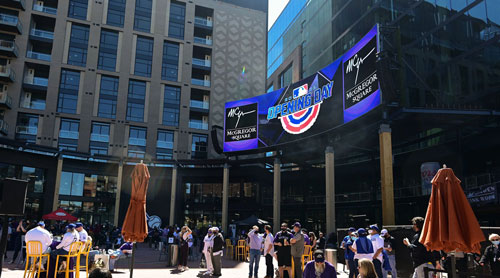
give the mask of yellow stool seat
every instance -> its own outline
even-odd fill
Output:
[[[79,278],[80,270],[82,270],[82,269],[86,271],[86,278],[88,278],[89,272],[89,264],[88,266],[89,260],[88,262],[89,257],[89,253],[91,249],[92,245],[92,241],[89,240],[83,244],[80,253],[80,255],[78,255],[76,264],[77,270],[76,274],[76,278]],[[85,258],[85,265],[82,266],[81,263],[82,256],[86,257]]]
[[[74,275],[79,275],[78,272],[79,268],[77,263],[76,262],[78,262],[78,258],[77,258],[80,254],[82,247],[83,242],[73,242],[70,246],[69,251],[67,255],[57,255],[54,274],[54,278],[57,278],[57,275],[59,271],[59,261],[61,257],[61,262],[66,262],[66,269],[64,270],[65,276],[65,278],[69,278],[69,273],[72,272],[76,274]],[[75,269],[70,269],[69,265],[70,261],[71,258],[75,258],[75,265]]]
[[[34,278],[36,274],[38,278],[40,277],[40,272],[44,272],[48,273],[49,269],[49,264],[47,264],[47,270],[42,269],[43,258],[47,258],[48,262],[50,259],[50,254],[43,254],[42,243],[38,241],[28,241],[26,247],[26,263],[24,275],[24,278]]]

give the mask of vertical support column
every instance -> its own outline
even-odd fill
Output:
[[[228,205],[229,185],[229,166],[226,162],[224,165],[223,174],[223,180],[222,201],[222,225],[221,227],[223,231],[227,234],[229,234],[228,227]]]
[[[173,169],[172,170],[172,174],[171,193],[170,209],[169,226],[173,226],[175,223],[175,213],[176,199],[177,179],[177,165],[174,165]],[[181,226],[184,223],[180,223]]]
[[[53,205],[53,211],[57,210],[59,205],[59,195],[61,179],[62,174],[63,162],[63,156],[60,154],[59,153],[58,159],[56,176],[55,187]]]
[[[280,216],[281,194],[281,163],[279,158],[275,158],[274,163],[273,174],[274,172],[273,191],[273,229],[274,233],[278,232],[280,229]]]
[[[335,206],[336,202],[335,197],[335,184],[334,161],[334,150],[332,146],[327,146],[325,153],[325,186],[326,186],[325,190],[326,216],[326,233],[329,234],[336,231],[336,221]]]
[[[120,201],[121,196],[121,192],[123,177],[123,162],[121,159],[118,166],[117,181],[117,189],[115,199],[114,221],[114,226],[118,226],[119,213]]]
[[[390,126],[386,124],[381,124],[379,131],[380,157],[381,181],[382,209],[383,225],[395,225],[394,199],[393,171],[392,143],[391,138],[391,131]]]

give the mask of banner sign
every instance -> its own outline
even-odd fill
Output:
[[[224,142],[224,152],[244,151],[284,144],[318,134],[351,121],[367,113],[381,103],[381,93],[376,68],[376,55],[379,51],[378,26],[374,26],[356,45],[335,61],[326,67],[312,75],[300,81],[275,91],[262,95],[247,99],[229,102],[225,103]]]
[[[490,185],[481,187],[477,189],[469,190],[466,195],[471,205],[478,205],[497,204],[498,202],[498,197],[497,190],[498,186],[500,183]]]

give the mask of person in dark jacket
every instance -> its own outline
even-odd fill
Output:
[[[489,239],[492,244],[486,248],[481,259],[479,263],[480,263],[481,266],[485,266],[485,264],[489,264],[491,269],[492,275],[495,276],[500,276],[500,247],[499,249],[500,241],[500,236],[497,234],[490,234]]]
[[[313,256],[314,260],[307,263],[304,269],[303,278],[336,278],[337,276],[336,270],[334,266],[328,262],[325,261],[325,258],[322,250],[315,251]]]
[[[403,244],[407,246],[410,250],[410,254],[413,262],[414,271],[413,278],[424,278],[424,268],[426,267],[432,269],[436,268],[439,269],[441,268],[439,264],[439,252],[433,252],[427,251],[426,247],[421,243],[419,241],[420,236],[423,226],[424,222],[424,218],[420,217],[415,217],[412,219],[413,229],[416,233],[410,241],[407,237],[403,240]],[[434,273],[429,272],[429,277],[432,277]]]
[[[214,240],[213,246],[210,251],[214,270],[214,272],[212,276],[221,276],[221,259],[223,254],[223,250],[224,240],[222,235],[217,227],[213,227],[212,229],[214,234],[214,237],[213,242]]]

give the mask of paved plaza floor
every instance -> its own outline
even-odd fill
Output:
[[[188,262],[189,270],[180,272],[171,267],[167,267],[165,261],[159,261],[159,251],[150,248],[145,244],[141,244],[137,250],[136,255],[133,277],[138,278],[146,278],[175,277],[180,278],[209,277],[202,274],[207,270],[199,268],[199,259]],[[222,277],[235,278],[244,278],[248,277],[249,262],[240,262],[223,258]],[[23,277],[24,269],[24,265],[8,264],[11,258],[12,252],[8,252],[9,259],[7,259],[2,270],[2,278],[19,278]],[[117,272],[113,273],[113,277],[122,278],[128,278],[130,274],[128,267],[128,261],[117,261],[115,269]],[[266,275],[265,260],[262,256],[260,263],[258,277],[262,278]],[[344,278],[348,275],[342,271],[343,266],[339,263],[338,277]],[[85,277],[82,271],[81,278]]]

